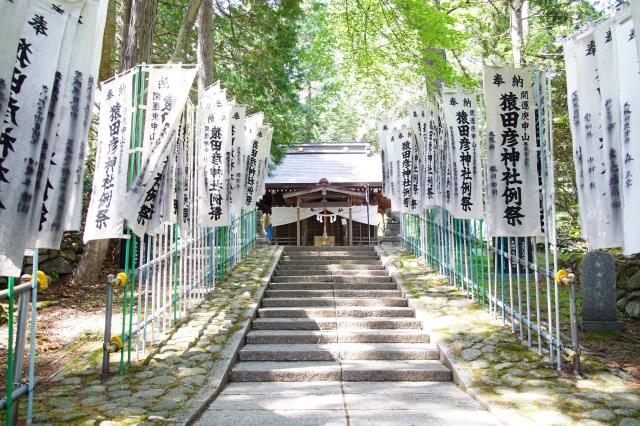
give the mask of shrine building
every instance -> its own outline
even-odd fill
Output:
[[[303,143],[290,148],[282,162],[267,176],[265,195],[257,207],[267,215],[272,226],[271,242],[283,245],[301,245],[305,246],[322,245],[372,245],[378,243],[378,223],[390,203],[382,194],[382,169],[380,155],[372,152],[369,143]]]

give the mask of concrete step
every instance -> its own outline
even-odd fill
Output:
[[[338,259],[331,260],[315,258],[311,258],[301,259],[297,258],[293,260],[287,259],[283,256],[279,264],[282,265],[306,265],[304,266],[313,265],[341,265],[381,265],[381,261],[379,259],[363,260],[365,259],[355,260],[344,259],[336,260]]]
[[[329,290],[333,289],[338,290],[396,290],[398,285],[392,282],[384,283],[346,283],[324,282],[273,282],[269,284],[269,288],[275,290]]]
[[[408,329],[395,329],[391,330],[385,329],[374,330],[368,329],[354,329],[348,330],[253,330],[248,333],[246,341],[247,344],[310,344],[333,343],[339,342],[344,343],[429,343],[429,335],[422,330]]]
[[[384,283],[393,281],[390,276],[370,276],[364,277],[356,276],[334,275],[326,274],[324,275],[313,275],[299,276],[277,275],[272,278],[272,282],[278,283],[283,282],[324,282],[347,283]]]
[[[451,371],[438,361],[423,360],[393,361],[352,360],[343,362],[327,361],[272,362],[242,362],[236,365],[231,374],[231,380],[237,382],[255,382],[276,381],[280,382],[311,381],[430,381],[444,382],[452,380]]]
[[[331,271],[335,273],[337,271],[385,271],[385,267],[382,265],[366,265],[356,264],[334,265],[321,265],[305,264],[301,265],[293,264],[284,264],[280,263],[277,268],[278,271],[301,270],[310,271],[308,270],[319,271]]]
[[[397,330],[404,329],[409,329],[420,330],[422,327],[422,322],[414,318],[402,318],[365,317],[361,318],[256,318],[252,323],[253,330],[332,330],[337,329],[341,330],[362,329],[393,329]]]
[[[375,298],[336,298],[332,297],[282,298],[266,297],[262,302],[262,307],[331,307],[376,306],[407,307],[407,300],[401,297]]]
[[[357,261],[379,261],[377,254],[368,254],[356,255],[352,254],[338,255],[334,255],[332,252],[331,255],[313,254],[299,254],[291,255],[283,254],[281,260],[304,260],[308,259],[312,257],[317,260],[336,261],[352,260]]]
[[[285,246],[284,250],[285,253],[290,252],[296,252],[319,251],[331,252],[334,251],[343,251],[358,252],[362,251],[366,252],[371,251],[371,252],[375,251],[374,247],[370,246],[315,246],[311,247],[307,246]]]
[[[243,347],[239,353],[239,361],[320,361],[343,360],[439,360],[439,352],[434,345],[427,343],[328,343],[326,344],[250,344]]]
[[[266,298],[276,297],[283,298],[290,298],[323,297],[333,297],[360,298],[358,297],[369,298],[398,297],[402,297],[402,293],[398,290],[330,290],[266,290]]]
[[[296,269],[291,269],[287,267],[277,267],[277,275],[294,276],[306,276],[310,274],[315,274],[339,276],[357,276],[361,277],[380,276],[390,276],[386,270],[352,270],[320,269],[316,268]]]
[[[406,307],[349,307],[327,308],[322,308],[274,307],[267,307],[258,310],[258,316],[262,318],[316,318],[339,317],[354,317],[358,318],[367,317],[385,317],[389,318],[400,317],[415,317],[413,309]]]

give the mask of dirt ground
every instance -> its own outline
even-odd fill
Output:
[[[36,343],[37,350],[36,365],[36,375],[46,380],[77,356],[92,342],[101,341],[104,325],[104,309],[106,294],[106,276],[117,269],[117,264],[109,263],[104,266],[100,279],[96,283],[80,286],[71,285],[71,274],[52,284],[44,291],[38,294],[37,326]],[[5,395],[6,389],[8,328],[6,323],[0,326],[0,395]],[[115,290],[114,295],[114,317],[122,311],[122,291]],[[25,356],[23,378],[28,375],[28,360]],[[13,322],[17,321],[17,311]],[[27,333],[27,343],[29,338],[29,333]]]

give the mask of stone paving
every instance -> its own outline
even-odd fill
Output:
[[[192,401],[197,399],[199,394],[214,387],[212,374],[231,345],[228,341],[233,334],[249,321],[248,312],[258,304],[259,290],[266,286],[266,276],[273,264],[277,248],[269,246],[258,246],[244,261],[238,264],[232,274],[217,286],[198,306],[194,307],[187,319],[171,330],[169,337],[150,355],[142,362],[128,370],[122,376],[116,375],[103,380],[98,375],[101,358],[101,349],[89,352],[73,362],[53,378],[55,385],[44,391],[37,392],[34,401],[34,424],[136,424],[148,422],[180,422],[184,419]],[[25,419],[26,403],[23,398],[20,407],[20,419]],[[117,354],[112,356],[112,364],[118,358]]]
[[[357,426],[372,425],[403,425],[487,426],[499,424],[494,417],[484,410],[469,396],[452,383],[424,382],[335,382],[282,382],[260,383],[231,383],[195,424],[199,426],[229,426],[252,425],[269,426],[294,425],[298,426],[325,425]]]
[[[605,425],[640,426],[640,390],[621,373],[610,369],[593,359],[583,356],[582,362],[584,371],[583,378],[559,373],[537,354],[537,347],[528,349],[521,344],[518,334],[512,334],[510,327],[505,327],[477,305],[468,300],[465,294],[459,292],[439,275],[420,264],[417,259],[396,245],[384,245],[379,249],[387,262],[394,265],[408,293],[418,300],[423,321],[430,325],[432,339],[439,341],[443,349],[450,354],[456,371],[470,384],[468,391],[502,421],[507,424],[566,425],[591,426]]]

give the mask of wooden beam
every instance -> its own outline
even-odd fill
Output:
[[[348,207],[348,203],[346,202],[307,202],[301,201],[301,203],[300,207],[303,208],[323,208],[344,207]]]
[[[297,197],[313,193],[325,191],[327,193],[331,193],[331,192],[359,198],[365,198],[365,194],[360,192],[343,189],[331,186],[327,186],[323,187],[317,187],[289,193],[283,194],[283,198],[286,199]]]
[[[349,208],[349,222],[348,226],[349,238],[348,237],[349,242],[349,246],[353,245],[353,234],[352,207],[352,201],[351,197],[348,198]]]
[[[297,197],[297,242],[297,246],[301,246],[301,238],[300,219],[300,209],[301,205],[300,201],[300,197]]]

